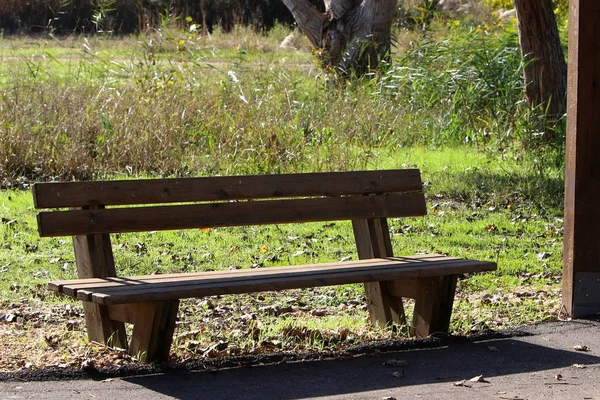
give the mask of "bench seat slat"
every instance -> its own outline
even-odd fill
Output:
[[[148,284],[139,288],[135,286],[114,290],[106,289],[98,292],[78,293],[78,299],[90,301],[105,305],[116,304],[123,302],[128,303],[135,301],[161,301],[184,298],[266,291],[356,283],[394,280],[399,279],[409,279],[432,276],[460,274],[494,269],[492,265],[484,266],[480,262],[469,260],[438,262],[434,264],[405,266],[401,271],[396,265],[371,266],[341,271],[330,271],[317,267],[313,272],[301,271],[295,274],[291,273],[282,275],[272,274],[259,277],[253,276],[243,279],[222,279],[206,283],[202,281],[191,282],[180,282],[173,285],[158,284]]]
[[[163,179],[102,181],[92,182],[71,182],[35,183],[33,193],[36,208],[56,208],[79,207],[99,205],[128,205],[248,199],[287,197],[326,196],[335,196],[368,193],[378,193],[420,191],[422,187],[419,170],[414,169],[402,170],[336,172],[292,174]]]
[[[44,237],[106,233],[136,232],[249,225],[356,219],[416,216],[426,215],[425,200],[422,192],[407,193],[372,196],[352,196],[344,197],[238,202],[167,206],[41,212],[38,216],[38,227],[40,235]]]
[[[48,286],[50,290],[63,293],[72,297],[77,297],[77,291],[91,291],[118,289],[127,286],[143,285],[150,283],[156,283],[167,287],[170,282],[178,283],[186,281],[202,280],[206,282],[214,282],[218,280],[246,279],[250,277],[273,274],[282,275],[287,273],[298,274],[304,270],[314,274],[313,269],[324,265],[341,273],[347,270],[358,267],[382,266],[382,259],[365,259],[341,263],[311,264],[303,266],[282,266],[251,269],[230,270],[167,274],[160,274],[126,277],[93,278],[50,282]],[[454,258],[436,254],[432,255],[421,255],[417,257],[403,258],[394,258],[395,265],[405,263],[417,264],[415,263],[461,260]]]
[[[354,283],[408,279],[432,276],[451,275],[496,270],[496,263],[436,256],[422,256],[361,260],[339,263],[316,264],[291,267],[277,267],[249,270],[225,271],[184,274],[161,279],[159,275],[118,280],[111,279],[81,280],[82,287],[78,288],[77,281],[71,281],[68,285],[72,294],[81,300],[94,302],[103,305],[109,305],[136,302],[161,301],[193,297],[202,297],[212,295],[230,294]],[[62,285],[63,292],[67,285]]]
[[[48,285],[49,289],[58,292],[62,292],[69,296],[76,297],[76,290],[93,289],[115,287],[127,285],[137,285],[149,283],[158,283],[170,281],[176,281],[200,279],[214,279],[222,277],[229,279],[232,277],[232,270],[222,270],[220,271],[207,271],[187,273],[160,274],[126,277],[116,277],[98,278],[58,281],[50,282]],[[266,267],[267,268],[245,269],[235,270],[234,277],[241,276],[267,274],[272,273],[272,268]],[[281,273],[289,271],[298,271],[297,266],[276,266],[277,270]],[[363,260],[365,265],[373,264],[377,264],[380,260],[374,259]]]

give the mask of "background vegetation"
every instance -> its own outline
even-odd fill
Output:
[[[3,0],[0,4],[0,29],[9,34],[26,34],[48,32],[57,34],[82,33],[126,34],[143,32],[160,26],[165,15],[175,19],[186,18],[196,21],[200,29],[206,32],[218,27],[228,32],[236,25],[251,26],[258,30],[267,30],[273,27],[276,21],[291,24],[293,20],[287,9],[280,0],[220,0],[216,1],[206,0],[34,0],[27,2]]]
[[[76,277],[70,238],[39,239],[29,187],[34,181],[184,176],[417,167],[423,171],[429,207],[428,217],[391,221],[395,254],[431,252],[498,261],[496,273],[465,277],[460,281],[451,328],[457,334],[560,318],[564,121],[543,121],[525,103],[522,88],[521,62],[514,20],[500,20],[493,3],[477,3],[465,14],[434,13],[426,24],[419,23],[428,15],[418,6],[406,10],[412,22],[398,21],[393,61],[378,71],[340,85],[314,65],[306,40],[280,23],[264,34],[236,24],[229,33],[216,27],[210,35],[191,28],[197,20],[163,14],[158,25],[134,36],[81,35],[4,38],[0,44],[0,232],[2,239],[0,254],[0,369],[36,368],[49,365],[78,366],[92,358],[102,367],[132,362],[121,353],[86,342],[81,308],[78,303],[54,296],[44,288],[48,280]],[[379,331],[369,326],[360,284],[340,287],[194,300],[183,304],[172,360],[278,351],[335,350],[371,340],[402,337],[402,332]],[[346,259],[355,255],[349,225],[335,224],[118,235],[113,239],[120,271],[125,274],[239,268]],[[551,142],[542,138],[549,128],[555,133]]]

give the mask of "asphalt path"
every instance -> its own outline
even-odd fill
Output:
[[[40,375],[44,380],[36,380],[35,375],[23,377],[5,375],[0,381],[0,399],[125,399],[136,398],[145,400],[164,399],[221,399],[225,400],[302,399],[371,400],[396,399],[502,399],[553,400],[600,399],[600,321],[577,321],[549,323],[520,329],[510,334],[487,340],[452,341],[441,347],[389,352],[372,348],[364,354],[357,354],[316,361],[281,361],[249,366],[198,371],[184,370],[120,377],[99,374],[93,379],[69,379],[59,376]]]

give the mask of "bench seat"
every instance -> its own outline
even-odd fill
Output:
[[[341,262],[280,267],[155,275],[124,277],[95,278],[49,282],[50,289],[84,301],[93,302],[102,305],[110,305],[206,297],[206,296],[244,293],[368,282],[407,280],[428,277],[463,274],[490,271],[496,268],[495,263],[449,257],[441,255],[419,255],[408,257],[399,257],[379,258]]]

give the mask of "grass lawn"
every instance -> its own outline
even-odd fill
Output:
[[[99,368],[136,362],[122,352],[87,341],[81,305],[46,290],[48,280],[76,277],[71,238],[38,238],[30,188],[35,181],[172,177],[405,168],[421,169],[428,203],[427,217],[390,220],[394,254],[437,253],[498,262],[496,272],[462,277],[459,281],[451,326],[454,335],[552,320],[559,317],[562,256],[564,163],[564,121],[544,121],[523,100],[520,54],[514,24],[451,23],[433,21],[426,31],[400,29],[392,64],[375,73],[340,84],[314,65],[305,38],[295,37],[292,48],[280,49],[279,44],[291,31],[279,27],[265,36],[240,28],[229,34],[216,33],[209,37],[178,30],[159,29],[142,36],[119,38],[9,38],[0,43],[0,266],[0,371],[50,366],[80,366],[93,360]],[[361,285],[342,286],[187,300],[182,304],[171,354],[173,364],[190,359],[288,351],[331,351],[375,340],[405,338],[405,332],[371,328]],[[112,235],[117,267],[123,275],[225,269],[340,260],[356,257],[349,222]]]
[[[410,148],[378,155],[376,168],[419,167],[427,184],[428,216],[421,218],[391,219],[390,223],[395,254],[439,253],[498,262],[498,271],[460,279],[451,326],[452,334],[466,334],[483,329],[498,329],[556,319],[559,311],[562,249],[562,218],[514,198],[514,192],[528,180],[527,175],[513,180],[510,165],[489,155],[464,148],[437,150]],[[369,324],[361,284],[344,286],[188,300],[183,303],[173,348],[174,360],[276,351],[312,351],[341,349],[362,342],[403,336],[402,330],[398,333],[372,328]],[[5,190],[0,193],[1,234],[3,238],[3,250],[0,254],[0,290],[2,294],[0,334],[6,338],[0,366],[3,370],[59,364],[79,365],[87,359],[97,357],[107,363],[114,363],[114,354],[100,347],[86,343],[85,329],[79,304],[53,294],[44,287],[48,280],[75,278],[76,272],[70,238],[38,238],[30,190]],[[125,275],[155,273],[184,272],[331,261],[356,257],[350,223],[341,222],[333,224],[312,224],[183,231],[116,235],[113,239],[118,268]],[[513,187],[504,187],[484,199],[478,197],[479,185],[493,185],[499,178],[513,183]],[[131,362],[121,356],[120,363]]]

